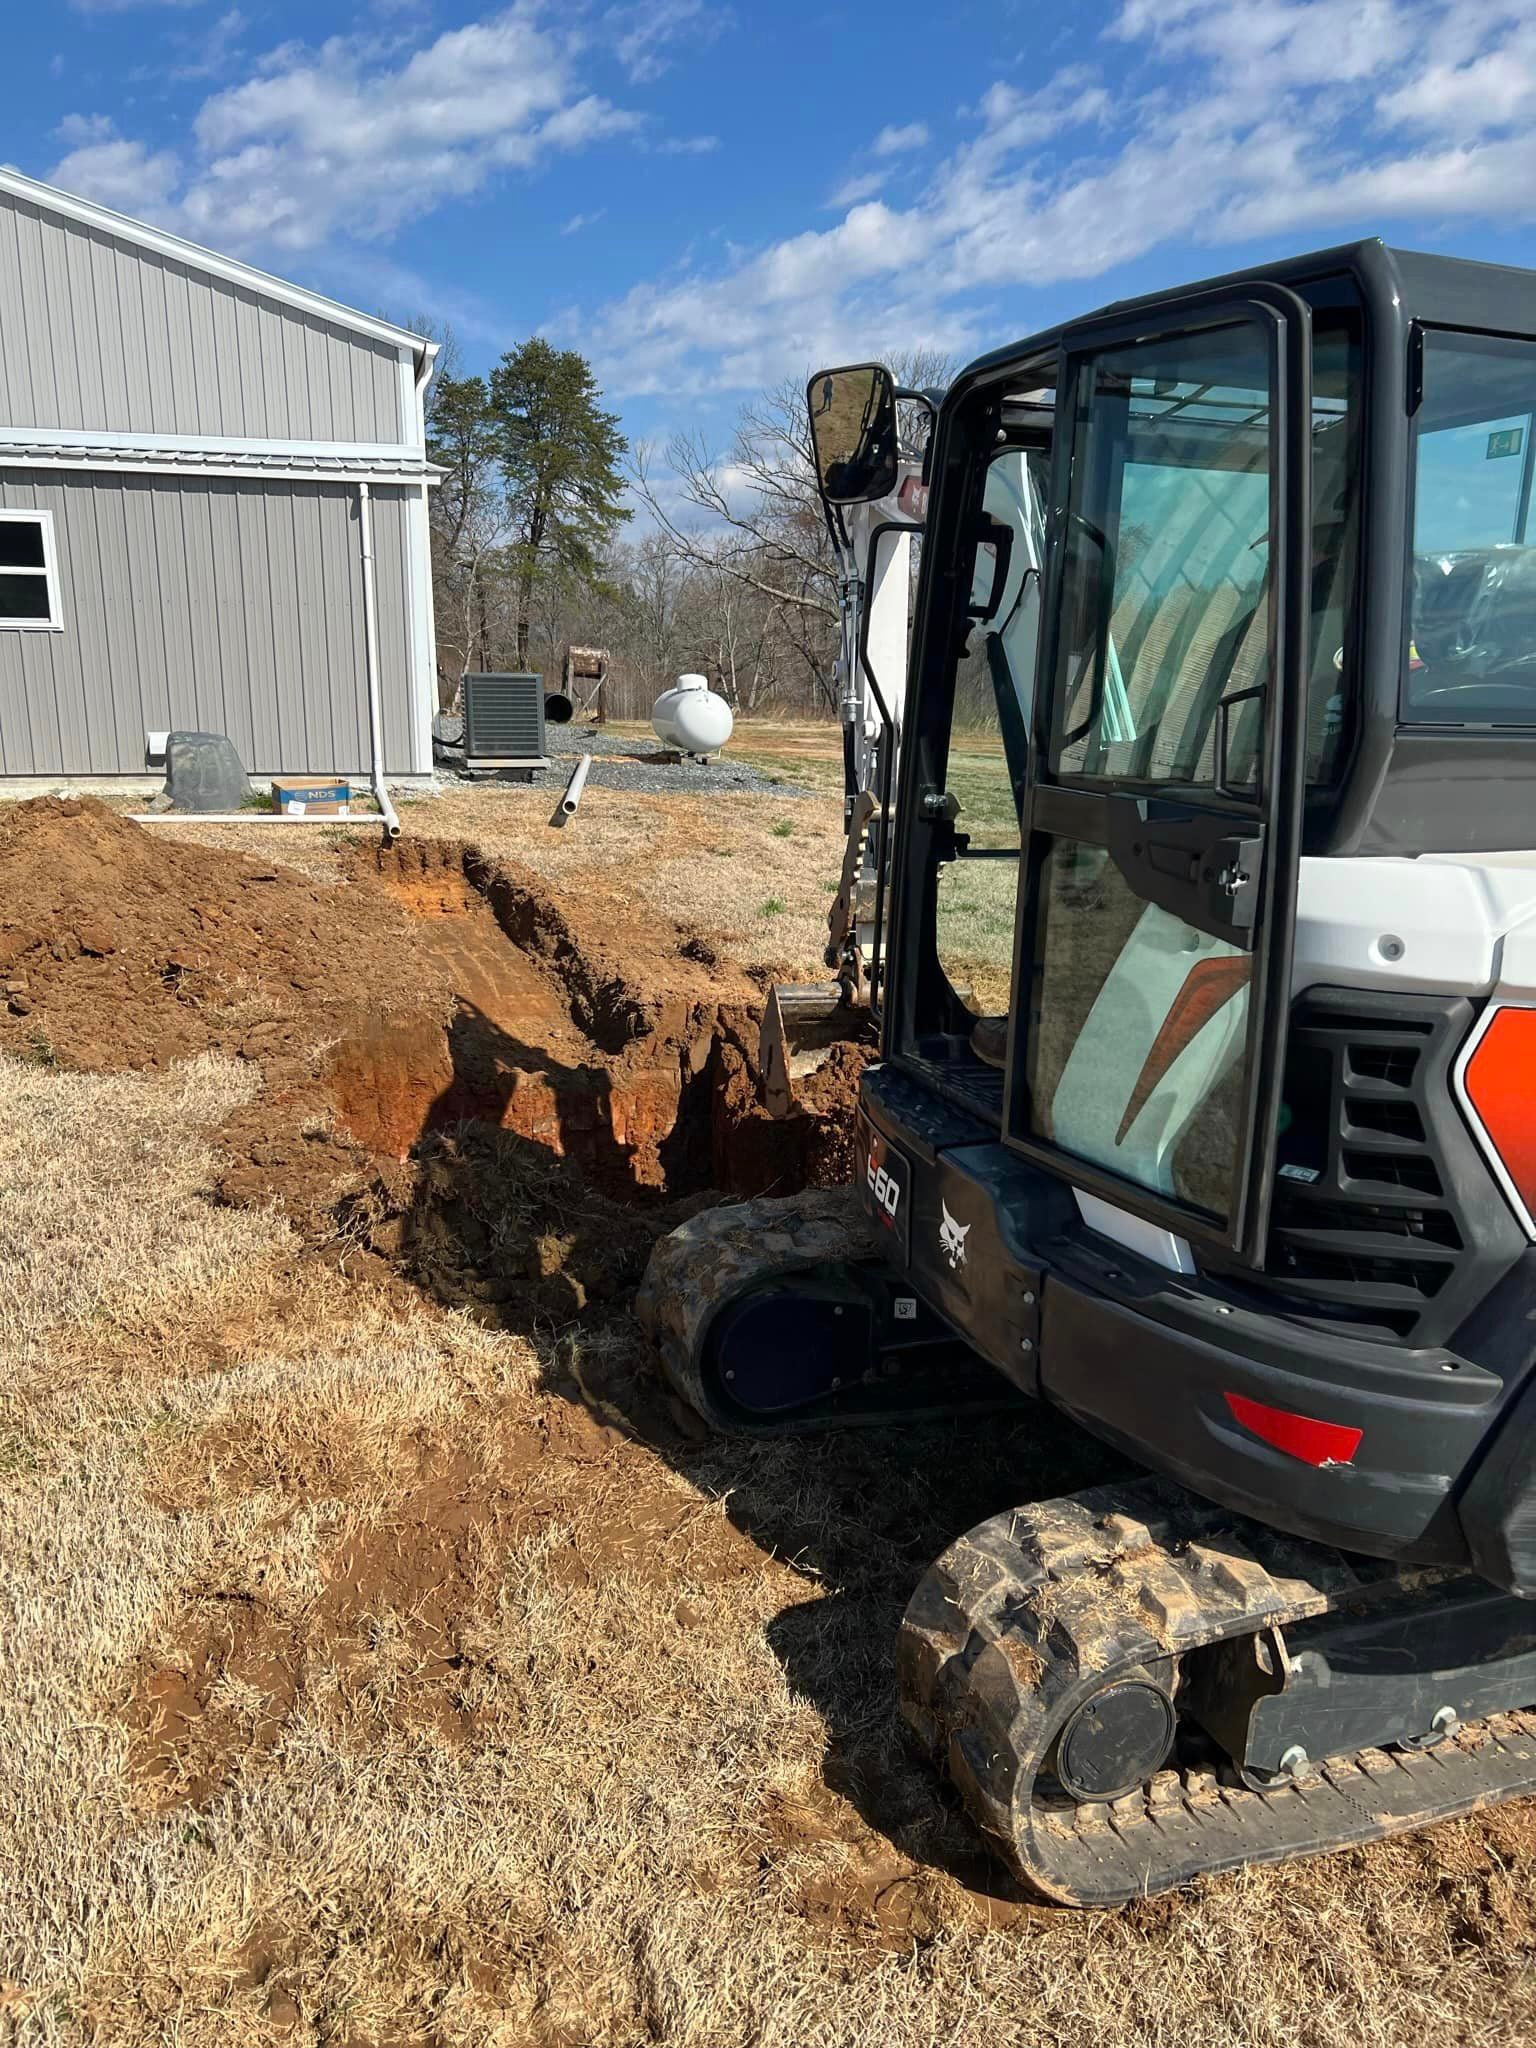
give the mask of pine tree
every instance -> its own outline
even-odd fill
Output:
[[[564,571],[586,581],[597,576],[602,551],[629,511],[621,502],[623,481],[617,466],[628,448],[616,415],[601,408],[601,393],[588,363],[578,352],[557,350],[539,336],[506,353],[489,377],[489,413],[506,490],[511,541],[509,563],[517,594],[517,660],[526,668],[533,591],[542,574]]]

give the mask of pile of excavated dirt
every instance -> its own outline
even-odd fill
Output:
[[[380,892],[320,886],[271,861],[188,845],[134,824],[95,800],[46,798],[16,806],[0,817],[0,1050],[93,1070],[161,1066],[209,1048],[272,1064],[373,1011],[385,995],[396,1014],[412,1010],[440,1029],[451,1012],[450,982],[430,961],[401,976],[411,928],[400,907]]]
[[[402,1272],[441,1299],[509,1317],[532,1311],[558,1321],[630,1284],[678,1199],[710,1191],[747,1196],[848,1180],[862,1047],[838,1046],[785,1120],[766,1115],[755,1060],[761,990],[698,932],[651,920],[596,888],[564,895],[465,843],[417,840],[337,849],[334,880],[314,881],[273,862],[158,836],[88,799],[19,805],[0,822],[0,1050],[82,1069],[158,1066],[209,1048],[257,1062],[266,1085],[222,1130],[221,1196],[237,1206],[281,1205],[315,1247],[330,1246],[365,1270]]]

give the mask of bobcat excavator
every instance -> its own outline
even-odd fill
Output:
[[[876,983],[883,1057],[862,1078],[857,1217],[824,1193],[701,1214],[657,1247],[640,1304],[673,1385],[719,1429],[775,1431],[957,1408],[992,1390],[1042,1399],[1129,1456],[1148,1476],[1014,1509],[960,1536],[916,1586],[899,1639],[900,1712],[1013,1870],[1049,1900],[1106,1906],[1224,1868],[1355,1845],[1536,1789],[1536,543],[1536,277],[1366,242],[1112,307],[976,361],[944,396],[925,460],[928,496]],[[888,383],[817,424],[826,493],[872,491],[895,397]],[[867,446],[835,445],[850,414]]]

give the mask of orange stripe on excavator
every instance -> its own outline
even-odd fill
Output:
[[[1207,957],[1195,963],[1175,997],[1149,1051],[1129,1097],[1116,1134],[1116,1145],[1121,1144],[1158,1084],[1205,1025],[1249,982],[1252,956],[1242,953],[1224,957]]]
[[[1528,1211],[1536,1212],[1536,1010],[1505,1006],[1496,1011],[1466,1066],[1464,1081],[1467,1097]]]

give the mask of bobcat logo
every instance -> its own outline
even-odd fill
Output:
[[[960,1224],[952,1215],[941,1198],[942,1218],[939,1236],[940,1245],[952,1270],[958,1271],[966,1263],[966,1240],[972,1226]]]

